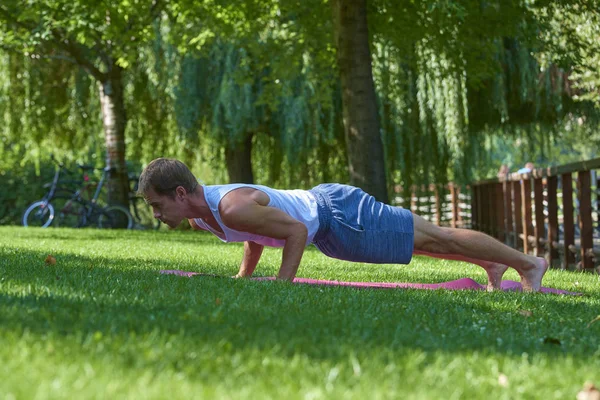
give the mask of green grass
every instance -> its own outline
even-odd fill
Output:
[[[171,398],[292,399],[403,399],[514,398],[557,399],[574,398],[586,380],[595,380],[600,366],[600,322],[589,324],[600,312],[598,276],[553,270],[548,273],[543,285],[584,292],[582,297],[533,294],[402,290],[361,290],[339,287],[323,287],[205,277],[186,278],[160,275],[159,269],[179,269],[230,275],[236,273],[243,247],[232,244],[226,245],[205,234],[190,232],[123,232],[0,227],[0,399],[90,398],[115,399]],[[484,283],[483,270],[467,264],[419,258],[407,266],[354,264],[329,259],[309,247],[297,276],[340,280],[438,282],[469,276]],[[257,275],[275,275],[280,258],[280,250],[267,249],[257,270]],[[57,258],[56,266],[47,266],[43,261],[49,253]],[[524,310],[533,312],[529,318],[519,313]],[[505,279],[518,279],[512,271]],[[508,383],[498,380],[504,374]]]

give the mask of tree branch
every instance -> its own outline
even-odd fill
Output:
[[[3,7],[0,6],[0,14],[4,15],[5,17],[5,21],[13,23],[19,27],[29,31],[33,30],[35,27],[35,25],[28,25],[14,17],[10,12]]]
[[[52,33],[55,39],[57,44],[65,51],[73,57],[77,64],[96,79],[101,82],[107,80],[107,75],[99,70],[96,66],[91,63],[82,53],[80,48],[74,43],[72,43],[68,38],[63,38],[57,30],[52,30]]]
[[[40,57],[49,58],[62,59],[70,62],[74,62],[95,78],[100,81],[106,80],[106,74],[103,73],[86,58],[76,44],[72,43],[66,38],[63,37],[57,29],[52,29],[52,35],[54,40],[50,40],[73,57],[72,58],[61,55],[40,54]],[[27,24],[17,19],[7,10],[3,7],[0,6],[0,15],[4,15],[4,19],[8,22],[13,23],[19,27],[28,31],[35,29],[35,24]]]

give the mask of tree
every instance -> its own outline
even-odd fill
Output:
[[[107,3],[100,7],[94,2],[83,0],[38,0],[30,2],[25,7],[20,0],[6,0],[0,6],[0,41],[4,50],[19,52],[33,58],[51,59],[74,64],[88,73],[97,83],[105,138],[106,154],[106,165],[111,168],[107,184],[109,203],[128,205],[129,186],[125,158],[125,130],[128,123],[124,100],[123,74],[136,59],[138,47],[150,40],[154,32],[152,23],[161,15],[162,5],[158,0],[140,4],[126,0]]]
[[[377,103],[373,79],[367,22],[367,13],[366,0],[333,0],[335,40],[337,47],[337,64],[339,71],[342,91],[343,95],[344,123],[350,175],[350,183],[361,188],[383,202],[388,202],[386,180],[385,165]]]

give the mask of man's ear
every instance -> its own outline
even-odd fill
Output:
[[[175,190],[175,194],[177,198],[182,199],[187,195],[187,190],[182,186],[178,186]]]

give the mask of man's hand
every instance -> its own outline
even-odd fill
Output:
[[[285,240],[280,270],[277,278],[284,280],[293,280],[297,272],[306,244],[308,233],[306,226],[301,222],[293,218],[284,212],[274,207],[268,207],[269,197],[263,192],[250,188],[241,188],[228,193],[222,200],[219,206],[220,215],[223,222],[227,227],[239,231],[246,232],[276,239]],[[248,272],[253,273],[248,268],[244,271],[240,268],[241,275],[245,276]],[[253,266],[248,262],[247,267]]]

